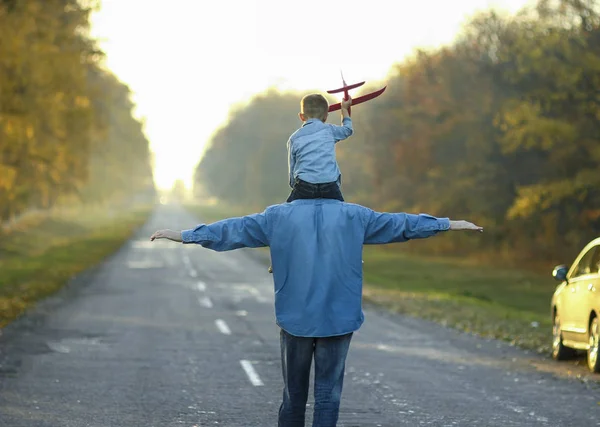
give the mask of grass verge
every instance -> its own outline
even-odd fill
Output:
[[[493,267],[462,258],[416,256],[409,253],[410,245],[420,244],[416,241],[397,245],[381,246],[364,246],[364,299],[401,314],[427,319],[467,332],[483,336],[507,341],[519,347],[543,353],[549,353],[551,340],[550,300],[555,287],[550,276],[524,270]],[[213,206],[185,206],[207,223],[227,217],[253,213],[246,209],[221,205]]]
[[[476,264],[464,259],[414,256],[404,252],[400,245],[395,247],[365,247],[364,254],[365,298],[398,313],[427,319],[474,334],[508,341],[517,346],[542,353],[550,352],[551,335],[550,299],[554,289],[551,277],[523,270],[505,269]]]
[[[4,230],[1,235],[0,248],[0,328],[8,324],[37,301],[52,294],[62,287],[72,276],[91,267],[116,250],[147,220],[153,207],[149,206],[124,212],[109,212],[99,209],[79,208],[43,216],[37,216],[20,222],[9,230]]]

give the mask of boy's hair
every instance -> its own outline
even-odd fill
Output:
[[[310,94],[303,97],[301,101],[301,112],[304,114],[306,118],[316,118],[324,121],[328,112],[329,106],[327,99],[323,95],[319,94]]]

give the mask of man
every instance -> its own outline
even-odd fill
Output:
[[[276,322],[280,329],[281,358],[284,384],[283,399],[279,412],[279,427],[303,427],[309,388],[309,377],[313,356],[315,361],[315,399],[313,427],[335,427],[338,419],[346,359],[352,335],[363,324],[362,299],[362,249],[364,244],[383,244],[430,237],[447,230],[467,230],[484,231],[481,227],[465,221],[453,221],[424,214],[380,213],[365,207],[332,199],[315,198],[298,200],[269,207],[263,213],[227,219],[208,225],[202,224],[193,229],[181,231],[161,230],[151,235],[151,240],[163,238],[184,243],[194,243],[216,251],[224,251],[247,247],[270,247],[274,276]]]

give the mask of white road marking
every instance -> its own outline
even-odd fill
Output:
[[[262,386],[264,385],[262,381],[257,373],[254,369],[250,361],[246,360],[240,360],[240,363],[242,367],[247,375],[252,385],[257,386]]]
[[[231,331],[227,324],[221,319],[217,319],[215,322],[216,325],[220,332],[226,335],[231,335]]]
[[[183,254],[182,258],[183,262],[188,269],[189,271],[189,275],[194,278],[197,277],[197,273],[195,269],[194,269],[192,265],[189,257],[187,253],[185,252],[183,252]]]
[[[213,306],[213,304],[209,297],[202,297],[204,298],[199,298],[198,300],[201,305],[208,308],[212,308]]]
[[[250,284],[246,283],[239,283],[237,284],[218,284],[217,287],[222,288],[227,288],[228,292],[232,295],[233,302],[239,302],[246,298],[248,294],[252,295],[257,302],[262,303],[272,303],[273,296],[268,297],[264,295],[254,286]],[[271,285],[270,285],[272,290],[272,283]]]
[[[206,284],[204,282],[200,281],[199,281],[196,286],[196,288],[197,290],[202,292],[206,291]]]

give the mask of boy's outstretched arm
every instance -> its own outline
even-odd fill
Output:
[[[149,240],[162,239],[166,239],[178,242],[199,244],[204,247],[216,251],[227,251],[245,247],[261,247],[268,246],[268,230],[267,211],[260,214],[255,214],[239,217],[226,219],[210,224],[201,224],[193,229],[179,231],[167,230],[159,230],[152,234]]]
[[[353,126],[352,121],[350,117],[349,108],[352,102],[352,98],[349,96],[348,100],[342,100],[341,104],[342,124],[341,126],[331,124],[330,126],[336,142],[346,139],[353,134]]]
[[[348,99],[346,100],[342,100],[341,103],[341,108],[342,120],[347,119],[345,118],[350,118],[350,114],[349,110],[352,104],[352,99],[350,95],[348,95]]]

